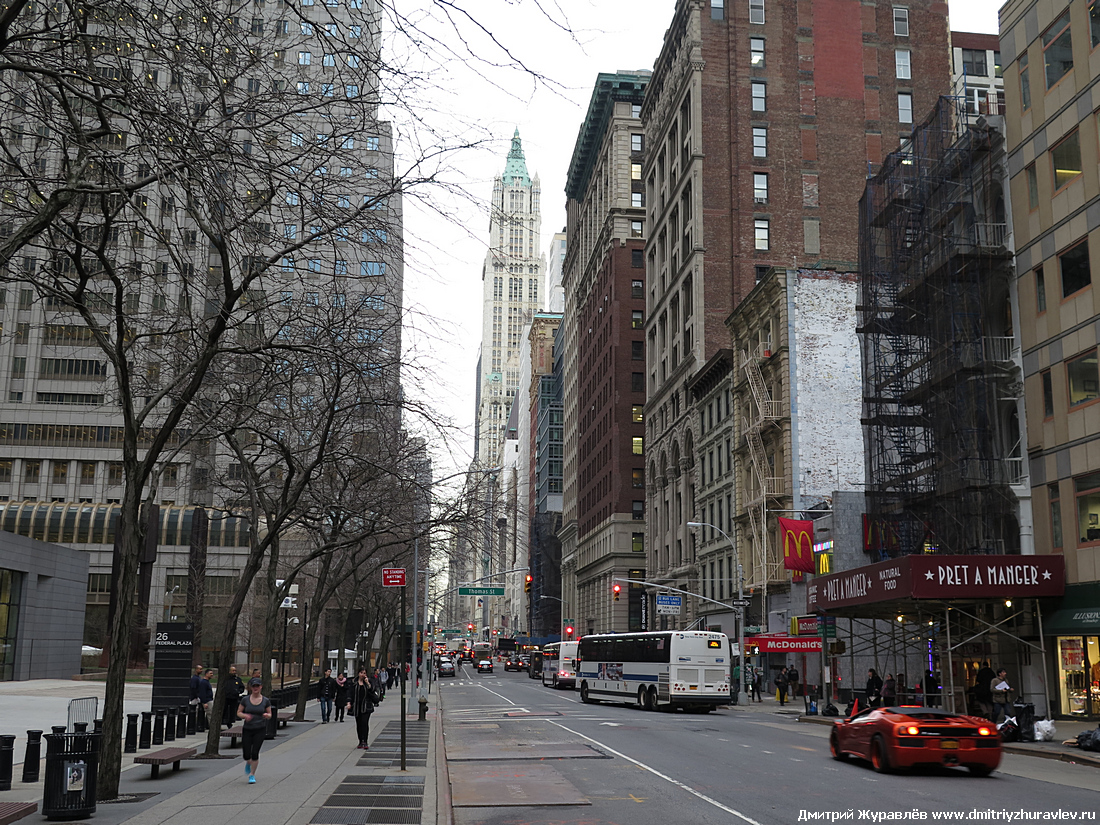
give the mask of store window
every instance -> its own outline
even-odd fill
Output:
[[[1067,379],[1069,395],[1069,405],[1071,409],[1075,407],[1100,397],[1100,370],[1098,370],[1097,353],[1095,348],[1077,357],[1066,362]]]
[[[1100,706],[1100,636],[1064,636],[1058,638],[1058,650],[1060,671],[1059,688],[1062,712],[1071,717],[1090,717]]]
[[[1078,532],[1081,544],[1100,542],[1100,473],[1093,473],[1074,478],[1074,488],[1076,497],[1078,520]]]

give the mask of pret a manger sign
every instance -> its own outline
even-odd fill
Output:
[[[1058,555],[1024,556],[911,556],[818,577],[807,586],[807,611],[901,599],[1006,598],[1030,598],[1062,595],[1065,583],[1064,557]]]

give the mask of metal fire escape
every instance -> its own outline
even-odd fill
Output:
[[[752,352],[743,353],[741,367],[745,372],[753,398],[755,415],[746,427],[745,438],[749,451],[750,461],[757,484],[754,488],[745,490],[745,509],[749,518],[752,547],[752,564],[746,575],[746,582],[750,587],[766,586],[766,582],[780,580],[777,554],[767,552],[767,513],[768,499],[784,495],[784,479],[773,475],[774,471],[768,460],[763,437],[766,430],[782,417],[781,402],[773,400],[762,375],[759,363],[771,357],[771,343],[762,341]]]

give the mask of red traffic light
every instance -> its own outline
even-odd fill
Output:
[[[572,626],[568,626],[565,628],[565,632],[566,636],[570,637],[572,636],[574,632],[574,628]]]
[[[621,585],[617,583],[614,583],[612,588],[613,592],[613,599],[616,603],[619,599],[621,589]]]
[[[474,629],[474,625],[471,623],[467,624],[468,630],[472,631]]]

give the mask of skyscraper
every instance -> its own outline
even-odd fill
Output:
[[[483,331],[481,348],[475,455],[482,468],[498,466],[508,414],[519,384],[519,362],[525,327],[545,302],[545,262],[540,249],[541,212],[539,179],[529,177],[518,128],[513,137],[503,174],[495,179],[490,214],[490,240],[482,272],[483,292]]]

